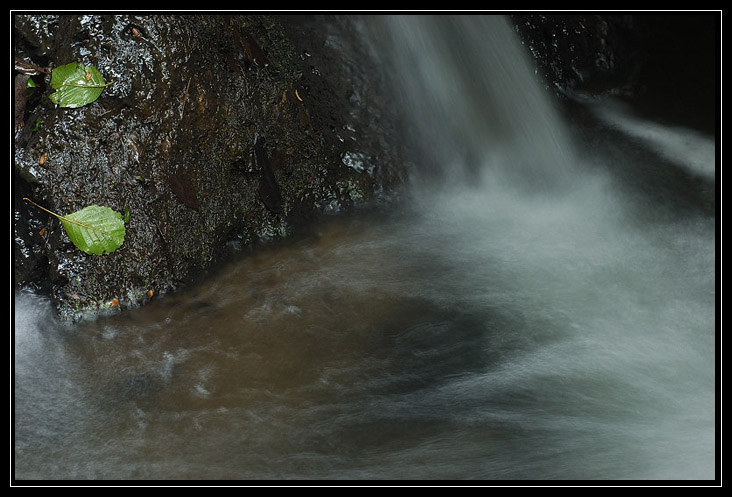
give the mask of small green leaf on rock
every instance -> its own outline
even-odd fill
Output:
[[[81,250],[87,253],[99,255],[112,252],[121,246],[124,241],[125,233],[125,226],[120,213],[104,206],[91,205],[64,217],[60,217],[65,230],[73,243]]]
[[[37,88],[37,85],[32,78],[29,77],[27,82],[26,85],[26,99],[30,99],[35,93]]]
[[[75,246],[86,253],[100,255],[113,252],[123,244],[125,236],[125,226],[120,213],[106,206],[91,205],[66,216],[61,216],[46,209],[27,198],[23,199],[56,217],[60,220],[69,238]]]
[[[50,86],[57,91],[50,95],[50,100],[61,107],[77,108],[88,104],[96,100],[101,94],[104,88],[112,83],[106,83],[100,72],[93,66],[86,66],[77,62],[73,62],[53,69]]]

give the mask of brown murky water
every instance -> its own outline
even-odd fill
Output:
[[[15,354],[15,476],[22,479],[293,479],[712,478],[714,471],[714,278],[713,225],[691,222],[645,234],[622,230],[612,216],[577,208],[572,201],[486,199],[465,192],[458,207],[441,206],[439,214],[398,216],[393,219],[346,218],[323,224],[316,235],[243,256],[196,288],[114,317],[71,327],[58,325],[38,296],[16,295]],[[467,216],[475,222],[469,231],[454,222]],[[495,216],[483,222],[477,211],[488,208]],[[600,219],[605,234],[590,229]],[[541,220],[529,214],[542,206]]]

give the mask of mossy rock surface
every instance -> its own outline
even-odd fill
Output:
[[[398,191],[403,177],[401,153],[396,139],[388,139],[391,123],[387,102],[354,100],[351,95],[374,96],[381,92],[368,77],[368,59],[343,47],[335,50],[324,42],[339,26],[335,18],[302,16],[176,15],[15,15],[13,34],[15,56],[49,70],[73,61],[95,66],[111,84],[94,103],[75,109],[58,108],[48,99],[50,74],[33,76],[37,91],[25,103],[15,137],[14,236],[15,286],[48,292],[61,316],[70,320],[128,309],[197,281],[229,255],[229,249],[286,236],[313,222],[335,204],[343,211],[374,200],[374,192]],[[20,200],[26,196],[62,215],[95,204],[130,213],[124,244],[112,254],[98,256],[82,253],[71,244],[58,222]],[[357,171],[342,160],[349,153],[373,158],[374,169]],[[256,140],[262,139],[267,168],[255,157]],[[380,112],[380,125],[359,117]],[[267,196],[277,194],[278,208],[268,205]]]

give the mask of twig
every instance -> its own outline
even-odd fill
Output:
[[[191,81],[191,80],[190,76],[184,93],[180,116],[182,120],[186,102],[188,97],[189,89]]]

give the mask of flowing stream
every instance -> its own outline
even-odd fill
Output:
[[[537,80],[522,45],[501,17],[450,18],[442,16],[372,19],[362,32],[375,40],[375,53],[389,53],[384,63],[413,123],[414,140],[424,145],[430,179],[416,176],[410,199],[387,213],[369,212],[323,220],[310,234],[243,255],[196,288],[115,317],[71,326],[58,323],[42,296],[15,294],[14,379],[14,476],[19,479],[243,479],[698,480],[715,478],[716,402],[714,137],[636,117],[631,109],[609,102],[587,104],[592,124],[574,125],[562,116]]]

